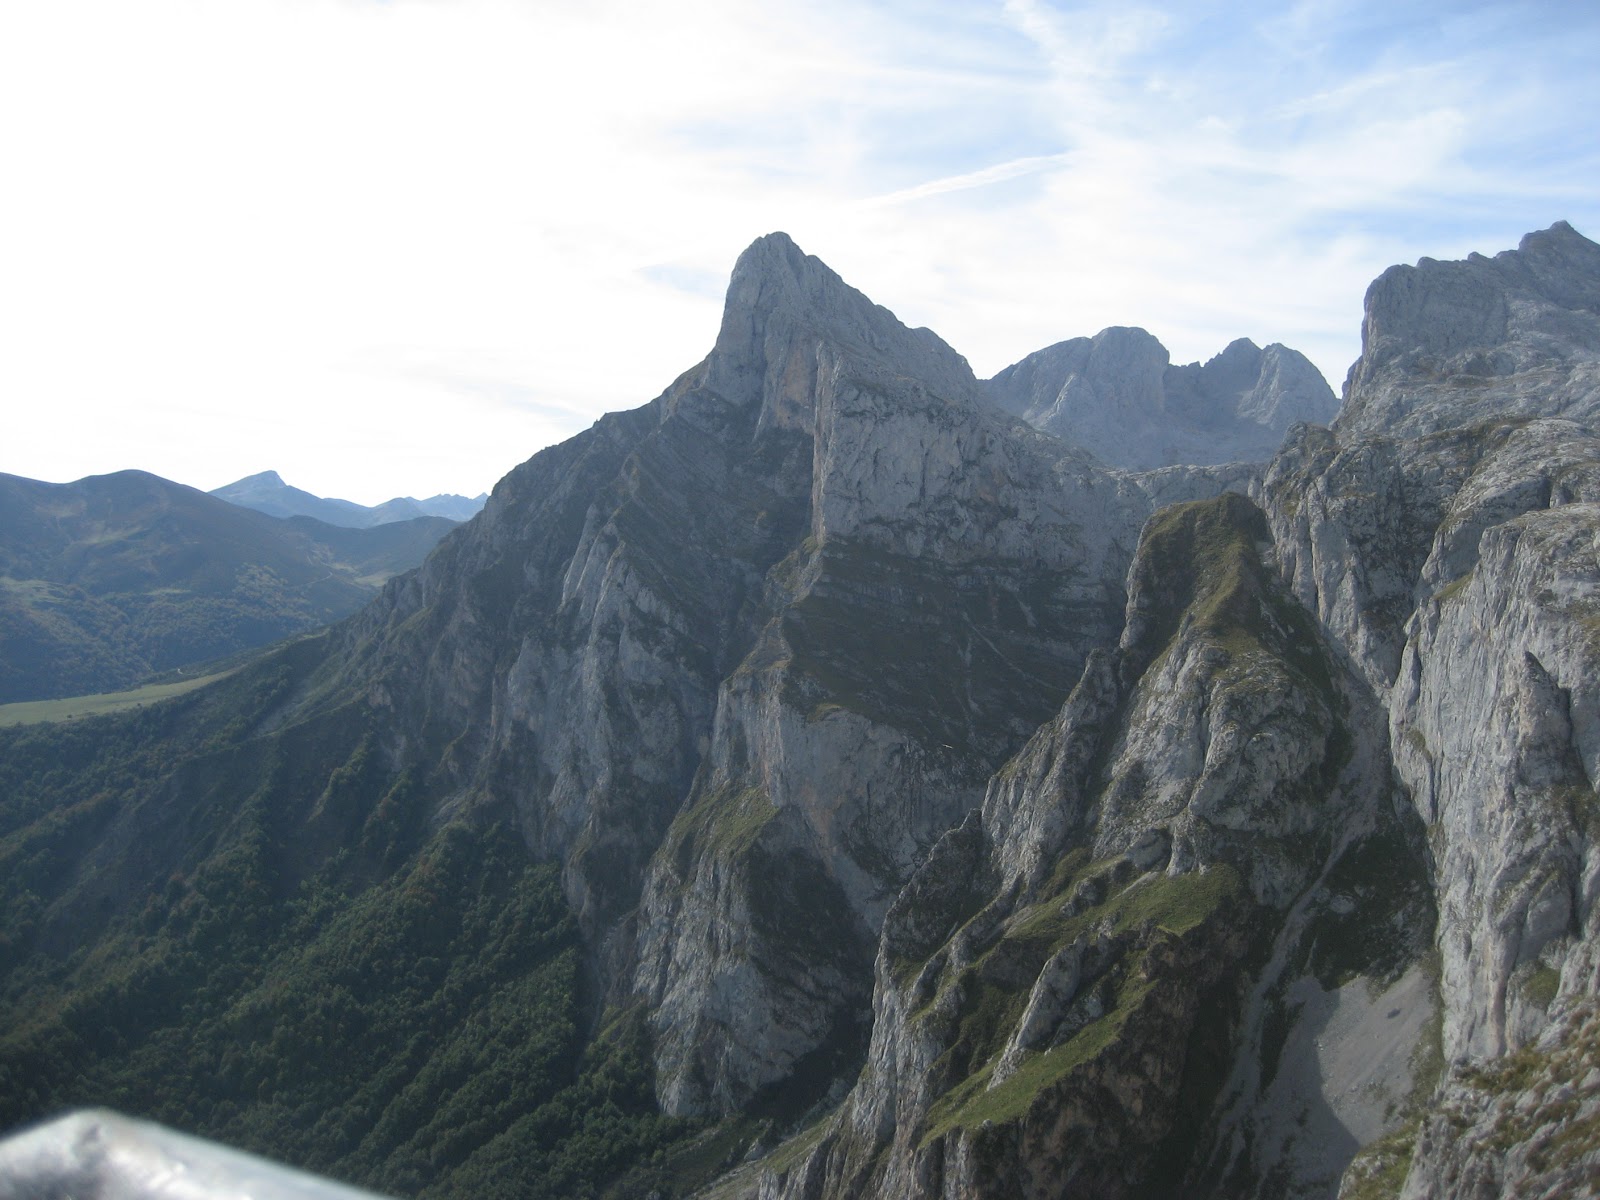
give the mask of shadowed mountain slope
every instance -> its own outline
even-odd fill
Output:
[[[257,646],[343,618],[369,599],[383,580],[417,565],[453,523],[433,517],[367,531],[338,529],[306,518],[283,521],[245,510],[144,472],[126,471],[59,485],[0,475],[0,702],[77,695],[128,687],[150,675]]]

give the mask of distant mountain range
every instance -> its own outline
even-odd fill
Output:
[[[442,516],[424,516],[356,530],[304,516],[271,517],[145,472],[130,470],[60,485],[0,474],[0,703],[111,691],[131,686],[156,673],[253,648],[343,617],[367,602],[387,578],[416,566],[456,522]]]
[[[365,506],[341,499],[320,497],[286,483],[276,471],[269,470],[243,478],[208,493],[225,501],[277,517],[307,516],[340,527],[363,528],[424,517],[443,517],[456,522],[468,520],[480,511],[487,499],[487,492],[471,498],[454,494],[439,494],[420,501],[411,497],[397,497],[376,506]]]

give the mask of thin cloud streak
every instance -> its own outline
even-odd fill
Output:
[[[892,207],[935,196],[984,187],[1034,174],[1060,164],[1066,159],[1064,154],[1022,158],[973,171],[937,179],[882,195],[856,202],[855,207],[863,209]]]

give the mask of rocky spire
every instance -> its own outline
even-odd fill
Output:
[[[817,347],[826,344],[836,354],[871,363],[890,374],[915,378],[936,393],[950,399],[975,397],[977,384],[965,359],[929,329],[908,329],[894,314],[857,291],[818,258],[805,254],[786,233],[774,232],[756,240],[739,256],[731,277],[717,341],[708,363],[707,386],[726,397],[750,393],[753,379],[765,380],[756,391],[763,398],[764,422],[794,423],[793,404],[773,403],[794,392],[798,376],[815,376]]]

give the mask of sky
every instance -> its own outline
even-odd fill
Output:
[[[1039,347],[1120,324],[1150,329],[1179,362],[1205,360],[1238,336],[1301,349],[1338,388],[1358,351],[1362,294],[1388,264],[1500,251],[1560,218],[1600,240],[1600,4],[1313,1],[1291,3],[838,0],[10,0],[0,21],[0,471],[57,482],[133,467],[208,490],[264,469],[312,492],[373,504],[394,496],[485,492],[511,467],[612,411],[645,404],[711,348],[731,264],[755,237],[780,229],[908,324],[933,327],[987,377]]]

